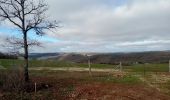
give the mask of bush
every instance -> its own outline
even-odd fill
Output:
[[[1,87],[3,91],[10,91],[19,92],[24,91],[25,84],[23,75],[24,75],[22,70],[18,68],[17,69],[13,69],[6,71],[8,70],[5,70],[1,71],[0,76],[0,87]]]

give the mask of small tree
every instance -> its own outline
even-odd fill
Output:
[[[46,3],[44,3],[44,0],[0,0],[0,20],[3,21],[7,21],[11,23],[15,26],[15,28],[19,29],[19,32],[20,30],[23,37],[24,59],[25,59],[24,74],[25,80],[26,82],[29,81],[28,66],[28,46],[29,48],[28,39],[28,35],[29,31],[34,31],[37,35],[41,35],[45,34],[45,30],[48,30],[59,27],[56,21],[49,21],[45,15],[45,14],[48,9],[48,7]]]

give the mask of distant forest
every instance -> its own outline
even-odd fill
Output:
[[[17,59],[17,56],[16,56],[9,54],[0,52],[0,59]]]

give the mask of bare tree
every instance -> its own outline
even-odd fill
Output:
[[[25,81],[29,81],[28,66],[28,47],[29,47],[27,35],[28,35],[29,31],[34,31],[37,35],[41,35],[45,34],[45,30],[48,30],[59,27],[58,26],[58,23],[55,21],[51,21],[47,20],[47,16],[45,16],[45,14],[48,9],[48,7],[46,3],[44,3],[44,0],[0,0],[0,20],[3,21],[7,21],[11,23],[20,31],[21,31],[23,38],[24,56],[25,61],[24,72]]]

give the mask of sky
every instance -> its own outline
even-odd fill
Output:
[[[47,52],[106,52],[104,53],[113,52],[134,52],[151,51],[155,51],[170,50],[170,10],[169,12],[170,6],[170,0],[44,0],[49,6],[49,10],[46,12],[50,19],[59,21],[59,28],[55,31],[47,31],[45,35],[41,37],[34,35],[34,31],[29,33],[29,38],[35,38],[42,43],[42,47],[38,47],[30,48],[30,52],[38,52],[42,53]],[[7,25],[0,24],[0,44],[5,44],[4,38],[12,34],[17,36],[21,34],[16,29],[12,28]],[[5,51],[5,48],[1,47],[0,51]]]

